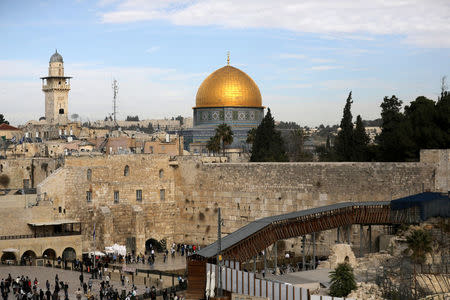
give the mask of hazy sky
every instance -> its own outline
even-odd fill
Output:
[[[439,91],[441,75],[450,75],[450,0],[377,0],[365,1],[343,0],[225,0],[124,0],[32,1],[0,0],[0,110],[13,125],[44,116],[44,98],[39,77],[47,74],[48,60],[57,48],[64,58],[66,75],[73,76],[69,100],[69,114],[78,113],[83,120],[102,119],[112,111],[112,95],[111,84],[113,77],[119,81],[119,118],[123,119],[128,115],[137,115],[141,118],[160,118],[180,115],[191,116],[198,87],[207,75],[226,64],[226,52],[231,51],[231,64],[241,69],[253,78],[261,90],[264,105],[271,108],[277,120],[295,121],[302,125],[335,124],[339,122],[348,92],[352,89],[354,98],[353,115],[361,114],[365,120],[379,117],[379,106],[384,96],[394,94],[407,103],[422,94],[436,100]]]

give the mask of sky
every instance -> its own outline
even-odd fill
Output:
[[[441,76],[450,75],[450,0],[373,0],[369,1],[341,0],[120,0],[29,1],[0,0],[0,111],[14,126],[36,119],[44,115],[44,98],[39,77],[47,75],[49,58],[57,49],[64,59],[66,76],[73,76],[69,98],[69,115],[78,114],[83,122],[103,119],[112,112],[112,79],[118,79],[118,119],[125,119],[127,115],[137,115],[142,119],[169,118],[179,116],[191,116],[197,90],[201,83],[210,73],[226,64],[226,52],[231,52],[231,64],[250,75],[260,88],[264,106],[270,108],[276,120],[293,121],[303,125],[339,124],[348,93],[352,90],[353,100],[352,112],[355,118],[359,114],[366,120],[380,117],[380,104],[385,96],[397,95],[406,104],[422,94],[436,101],[439,92]]]

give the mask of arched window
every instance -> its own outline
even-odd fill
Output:
[[[89,180],[89,182],[92,178],[92,171],[93,170],[89,169],[87,171],[87,180]]]
[[[124,176],[128,176],[129,174],[129,167],[127,164],[124,169]]]
[[[161,169],[159,171],[159,177],[161,180],[164,176],[164,171],[165,170]]]

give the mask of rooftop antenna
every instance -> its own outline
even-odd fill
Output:
[[[230,65],[230,51],[227,51],[227,65]]]
[[[113,91],[113,120],[116,125],[117,121],[116,123],[117,106],[117,100],[118,88],[118,84],[116,79],[113,79],[112,87]]]

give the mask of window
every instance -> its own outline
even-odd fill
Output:
[[[93,170],[89,169],[87,171],[87,180],[89,180],[89,182],[92,178],[92,171]]]
[[[165,200],[165,189],[161,189],[160,192],[160,200],[163,201]]]
[[[128,176],[129,174],[129,167],[127,164],[124,169],[124,176]]]
[[[142,190],[136,190],[136,201],[142,201]]]
[[[86,191],[86,201],[88,202],[92,202],[92,191]]]
[[[23,179],[23,187],[24,189],[28,189],[30,186],[30,180],[28,179]]]
[[[114,191],[114,203],[118,203],[119,201],[119,191]]]
[[[59,114],[64,114],[64,109],[60,108],[62,109],[59,109]]]
[[[165,170],[161,169],[159,171],[159,178],[162,179],[164,175],[164,171]]]

